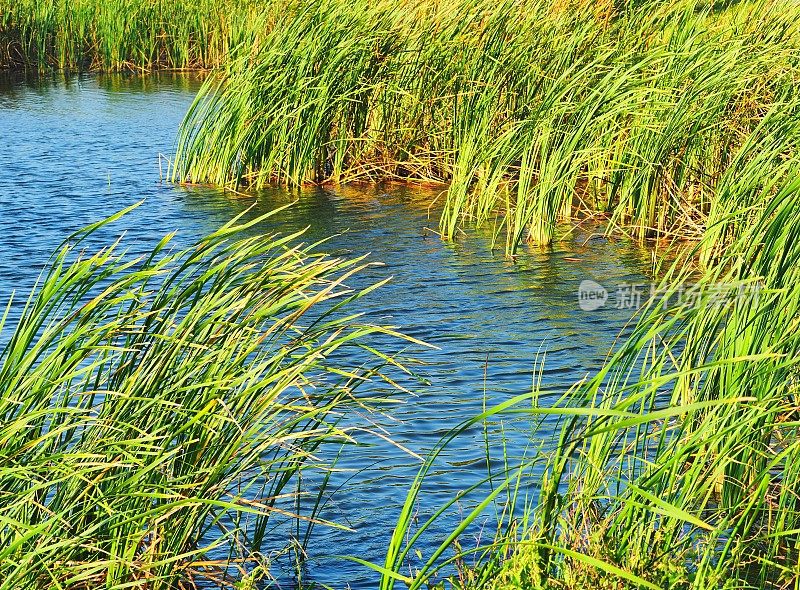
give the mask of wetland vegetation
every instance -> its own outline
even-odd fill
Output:
[[[442,240],[461,240],[468,228],[483,227],[497,253],[513,259],[524,247],[545,248],[586,222],[602,222],[605,233],[655,245],[657,288],[602,364],[587,377],[553,392],[541,380],[456,427],[424,459],[387,541],[383,563],[345,555],[343,568],[373,568],[381,587],[492,589],[667,588],[671,589],[800,588],[800,460],[798,376],[800,372],[800,4],[793,0],[728,1],[436,0],[277,0],[264,2],[0,0],[0,67],[36,70],[209,70],[181,126],[170,165],[171,180],[182,185],[215,185],[242,194],[269,186],[339,185],[356,182],[421,184],[430,187]],[[144,257],[128,256],[115,244],[86,255],[82,245],[111,219],[71,237],[55,254],[15,323],[2,321],[5,347],[0,355],[0,588],[179,588],[201,582],[253,587],[270,579],[264,548],[280,522],[333,527],[316,513],[323,491],[302,506],[304,472],[332,473],[317,456],[318,448],[352,443],[346,416],[380,410],[405,388],[393,375],[407,373],[397,351],[414,338],[358,317],[358,303],[373,287],[352,291],[347,281],[367,267],[363,258],[324,256],[325,244],[302,245],[302,234],[244,236],[260,220],[241,217],[184,250],[170,251],[168,238]],[[505,441],[487,436],[486,485],[468,486],[441,507],[466,506],[460,522],[432,551],[420,552],[418,542],[440,513],[420,522],[416,508],[439,455],[460,435],[505,416],[524,417],[548,442],[496,464],[487,456]],[[461,544],[461,535],[494,507],[496,527],[476,548]],[[377,380],[394,393],[383,399],[360,391]],[[294,551],[302,562],[309,536],[294,533]]]

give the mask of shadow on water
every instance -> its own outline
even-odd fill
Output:
[[[480,412],[484,405],[530,390],[536,359],[546,354],[542,385],[556,394],[598,367],[632,310],[608,306],[590,313],[579,309],[576,290],[581,280],[592,279],[613,290],[616,285],[647,282],[648,256],[632,244],[592,238],[587,232],[548,250],[524,250],[513,262],[490,250],[491,232],[469,232],[466,240],[444,245],[435,234],[439,212],[428,207],[438,192],[402,186],[364,186],[296,191],[266,190],[249,197],[203,187],[174,187],[159,180],[159,154],[172,154],[177,128],[198,88],[198,78],[165,73],[158,77],[56,75],[43,79],[0,77],[0,265],[0,298],[5,302],[14,290],[26,294],[54,248],[71,232],[143,199],[144,204],[95,240],[98,247],[122,230],[131,253],[148,250],[166,233],[177,230],[176,245],[186,245],[242,212],[249,219],[275,208],[295,203],[253,231],[286,233],[309,227],[304,241],[326,240],[319,248],[335,255],[363,255],[381,263],[351,280],[352,288],[364,287],[391,276],[393,281],[360,303],[359,311],[372,321],[392,324],[437,348],[413,350],[421,381],[409,380],[413,392],[386,416],[372,416],[394,441],[423,456],[450,429]],[[351,533],[315,527],[306,576],[338,588],[374,588],[375,575],[362,567],[320,557],[343,552],[381,563],[399,508],[420,462],[387,441],[364,434],[363,445],[349,448],[340,461],[330,489],[342,488],[329,501],[321,517],[341,521],[355,530]],[[467,432],[444,454],[426,486],[419,516],[486,476],[487,464],[483,430],[479,427]],[[532,434],[530,424],[511,421],[489,425],[492,442],[506,440],[505,452],[521,454],[552,435],[546,429]],[[459,520],[458,510],[446,516],[421,547],[428,548]],[[467,535],[485,536],[492,526],[490,513],[484,521]],[[490,448],[491,462],[499,459],[502,448]]]

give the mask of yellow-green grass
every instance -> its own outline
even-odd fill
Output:
[[[720,228],[735,228],[727,247],[720,250],[698,279],[683,261],[668,269],[655,300],[641,312],[635,327],[597,374],[571,387],[554,407],[538,406],[541,390],[509,400],[456,430],[451,437],[485,420],[497,421],[505,415],[560,418],[564,426],[551,451],[544,447],[518,467],[507,457],[507,470],[494,473],[492,488],[498,498],[508,498],[503,526],[491,546],[453,553],[449,538],[410,575],[404,560],[415,551],[416,533],[412,511],[432,460],[421,470],[402,512],[384,565],[381,588],[424,588],[448,563],[461,566],[461,572],[442,587],[500,590],[611,589],[795,589],[800,587],[800,336],[800,164],[796,158],[783,169],[783,180],[763,186],[752,198],[756,205],[716,219]],[[689,257],[716,247],[716,238],[710,232]],[[482,513],[467,513],[464,528]],[[535,490],[525,497],[520,490]],[[665,307],[662,296],[672,298]],[[465,495],[452,500],[465,503]]]
[[[799,4],[793,1],[607,3],[479,0],[383,2],[298,0],[265,5],[249,16],[235,51],[219,51],[219,73],[208,80],[184,124],[174,168],[175,180],[252,186],[394,179],[442,183],[442,236],[453,239],[462,223],[497,224],[505,233],[508,253],[524,241],[547,244],[557,223],[583,214],[603,214],[615,226],[640,237],[697,237],[697,248],[668,271],[662,287],[673,292],[690,278],[688,261],[701,261],[704,295],[688,306],[647,308],[633,331],[598,374],[570,389],[555,408],[539,407],[536,394],[521,396],[472,420],[465,428],[505,413],[561,417],[565,426],[553,452],[544,452],[495,479],[495,494],[531,503],[506,521],[494,544],[451,585],[479,588],[798,588],[800,542],[798,404],[800,289],[800,183]],[[212,355],[189,329],[189,348],[159,321],[121,336],[123,347],[106,335],[150,317],[152,305],[128,299],[125,278],[82,331],[78,315],[37,348],[38,330],[51,320],[34,320],[15,337],[0,380],[11,393],[20,377],[45,393],[24,405],[8,404],[10,452],[25,454],[23,481],[6,471],[7,498],[33,499],[4,505],[8,522],[0,553],[21,585],[42,578],[41,563],[59,564],[59,579],[110,585],[128,583],[145,570],[155,580],[171,581],[197,557],[198,523],[216,523],[214,509],[242,513],[241,500],[189,493],[185,519],[173,496],[187,481],[157,437],[148,432],[157,460],[138,449],[131,477],[148,481],[156,507],[153,520],[114,521],[101,501],[83,502],[97,486],[110,509],[141,510],[138,497],[128,498],[128,407],[144,412],[137,386],[161,404],[161,393],[126,360],[129,355],[158,367],[187,355]],[[405,583],[420,589],[435,577],[461,527],[412,575],[405,565],[415,546],[413,508],[435,452],[412,487],[380,570],[383,590]],[[253,366],[228,374],[211,358],[214,387],[203,388],[203,405],[181,410],[205,437],[225,415],[209,410],[218,381],[252,375]],[[76,382],[105,392],[119,372],[124,395],[101,398],[110,420],[89,413]],[[31,301],[43,301],[38,319],[72,300],[71,281],[56,281]],[[89,432],[118,452],[92,464],[99,451],[90,438],[85,455],[71,456],[72,442]],[[217,473],[214,456],[198,470],[216,494],[241,473]],[[223,328],[228,355],[251,316],[240,314]],[[225,267],[206,259],[201,285],[227,284]],[[177,533],[162,547],[152,544],[174,513]],[[62,463],[78,474],[63,486],[47,474]],[[224,248],[227,256],[268,246],[249,240]],[[197,310],[213,318],[219,299],[202,297]],[[74,415],[65,431],[66,448],[50,426]],[[103,577],[97,555],[112,555],[110,576]],[[737,289],[757,284],[759,297],[736,297]],[[153,313],[160,318],[176,291],[169,291]],[[77,285],[92,285],[99,275],[83,270]],[[518,491],[535,480],[536,496],[522,499]],[[186,295],[177,296],[188,316],[198,318]],[[231,425],[229,453],[243,444]],[[314,351],[330,342],[321,335],[308,344]],[[76,537],[72,513],[90,538]],[[263,444],[297,434],[289,427]],[[40,416],[31,436],[17,435]],[[456,555],[450,563],[463,564],[472,555]],[[320,438],[336,430],[323,421]],[[117,421],[125,438],[114,439]]]
[[[241,44],[252,45],[259,32],[252,27],[253,16],[262,13],[261,3],[250,0],[0,0],[0,68],[95,70],[105,71],[171,69],[207,69],[222,65],[233,48]]]
[[[169,235],[150,253],[138,258],[124,254],[118,242],[93,254],[86,252],[87,238],[112,219],[73,236],[55,255],[15,321],[0,315],[3,344],[0,360],[0,589],[177,588],[221,579],[226,571],[236,579],[256,570],[269,574],[267,554],[287,546],[304,555],[304,530],[319,520],[313,494],[300,501],[297,480],[314,470],[324,485],[329,468],[317,453],[327,444],[334,452],[353,438],[339,420],[353,407],[360,413],[381,408],[394,391],[391,378],[380,391],[364,388],[400,366],[392,358],[374,350],[374,336],[395,334],[344,312],[351,302],[372,290],[352,291],[345,283],[367,263],[322,256],[293,236],[244,235],[260,219],[247,223],[236,220],[182,251],[175,250]],[[279,523],[290,523],[296,540],[277,534]]]
[[[462,223],[495,224],[504,230],[509,254],[524,240],[545,245],[553,239],[555,225],[576,215],[600,213],[638,237],[700,236],[717,208],[729,205],[727,187],[745,173],[754,174],[754,189],[778,175],[784,159],[795,155],[799,79],[800,7],[797,2],[764,0],[714,5],[694,0],[667,3],[651,0],[611,4],[556,0],[495,1],[481,0],[378,2],[331,0],[302,0],[265,9],[259,45],[237,56],[206,83],[183,125],[172,175],[175,181],[258,187],[271,183],[292,185],[387,179],[441,183],[443,192],[442,236],[452,240]]]
[[[441,184],[441,235],[452,240],[463,223],[494,225],[504,237],[508,254],[521,243],[549,244],[557,223],[596,213],[637,237],[698,237],[715,218],[780,173],[781,162],[796,152],[800,38],[800,6],[796,0],[758,0],[710,3],[704,0],[605,2],[581,0],[480,0],[376,2],[335,0],[224,1],[78,0],[0,0],[0,65],[102,70],[217,67],[184,121],[172,174],[177,181],[255,187],[271,183],[291,185],[389,179]],[[730,185],[751,174],[752,188],[731,195]]]

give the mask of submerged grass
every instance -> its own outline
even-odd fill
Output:
[[[297,475],[310,469],[326,470],[314,453],[324,444],[342,445],[351,440],[349,430],[337,424],[348,408],[378,409],[387,395],[363,384],[384,380],[383,368],[399,368],[395,360],[374,350],[365,340],[377,334],[394,336],[394,332],[342,313],[351,302],[371,290],[352,292],[344,283],[367,263],[327,257],[296,241],[298,236],[244,237],[243,232],[258,220],[238,226],[236,220],[183,251],[172,251],[168,236],[150,254],[134,258],[120,252],[118,243],[88,255],[83,248],[102,223],[73,236],[57,253],[13,326],[7,312],[0,322],[4,343],[0,361],[0,588],[190,588],[194,580],[228,581],[269,564],[267,552],[282,548],[279,525],[296,520],[308,526],[318,521],[313,507],[301,514],[292,511]],[[387,378],[383,392],[391,392],[393,380]]]
[[[501,224],[510,254],[522,240],[545,245],[553,239],[555,223],[581,213],[604,213],[639,237],[700,235],[729,182],[746,172],[757,174],[756,184],[771,181],[785,158],[796,152],[800,33],[800,5],[796,2],[764,0],[712,4],[698,0],[603,3],[555,0],[500,1],[464,0],[444,4],[423,0],[344,3],[340,0],[301,0],[264,11],[270,25],[257,47],[231,60],[222,73],[208,80],[183,124],[173,175],[177,181],[253,186],[394,179],[443,183],[445,193],[441,226],[444,237],[451,240],[463,222]]]

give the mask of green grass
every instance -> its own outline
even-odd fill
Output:
[[[565,392],[556,407],[540,407],[536,390],[479,415],[451,434],[506,414],[561,419],[560,438],[516,468],[494,475],[494,489],[414,572],[406,566],[429,522],[414,530],[414,506],[445,439],[419,472],[380,566],[381,589],[426,586],[454,564],[461,574],[444,586],[493,589],[620,588],[800,588],[800,537],[798,412],[800,264],[800,4],[793,0],[707,3],[696,0],[588,3],[580,0],[345,2],[341,0],[295,0],[252,7],[150,3],[124,5],[25,3],[0,5],[6,62],[102,69],[216,66],[184,121],[172,172],[175,181],[251,187],[392,180],[441,184],[442,237],[452,240],[465,223],[495,227],[510,255],[523,243],[549,244],[559,223],[593,215],[638,238],[693,238],[698,243],[662,276],[665,292],[697,279],[702,293],[694,305],[649,307],[599,372]],[[332,298],[362,262],[328,259],[279,239],[233,239],[230,227],[182,253],[155,252],[153,258],[133,263],[113,249],[71,263],[74,246],[57,255],[1,355],[3,469],[0,473],[0,578],[2,587],[171,585],[210,553],[204,534],[217,528],[214,544],[256,566],[269,521],[277,517],[275,501],[298,471],[312,466],[316,445],[348,439],[335,425],[339,414],[358,402],[355,385],[381,374],[368,367],[328,367],[326,356],[385,329],[332,315],[300,327],[310,307],[338,310]],[[495,543],[476,552],[451,553],[460,535],[487,507],[506,501]],[[760,284],[759,297],[736,298],[730,292]]]
[[[800,77],[800,5],[794,0],[756,0],[710,3],[705,0],[602,2],[582,0],[459,0],[445,4],[427,0],[384,1],[304,0],[213,2],[208,0],[22,1],[0,0],[0,66],[107,70],[175,68],[215,69],[187,116],[179,140],[172,178],[181,182],[258,187],[270,184],[344,183],[355,180],[395,180],[441,184],[441,233],[452,240],[464,224],[493,225],[510,255],[523,242],[544,245],[554,240],[556,224],[593,214],[638,238],[697,238],[713,220],[730,182],[758,165],[763,184],[778,174],[782,159],[795,153],[797,88]]]
[[[383,375],[398,369],[397,362],[367,345],[371,336],[396,334],[390,329],[369,324],[346,312],[351,303],[372,289],[353,292],[345,283],[368,263],[324,256],[292,236],[245,235],[262,218],[237,226],[237,219],[183,251],[173,250],[169,235],[150,254],[134,258],[121,251],[118,243],[91,254],[86,252],[86,241],[113,218],[73,236],[55,255],[13,326],[7,313],[0,322],[4,344],[0,360],[0,588],[170,588],[191,586],[191,580],[217,579],[231,563],[236,578],[268,569],[267,552],[292,544],[276,525],[291,524],[302,556],[305,530],[318,520],[315,507],[296,513],[298,475],[315,471],[324,483],[328,467],[315,453],[324,445],[338,447],[352,441],[351,432],[338,423],[347,410],[380,410],[391,396],[363,384],[386,381],[381,391],[392,392],[392,381]]]
[[[403,580],[412,588],[424,588],[448,563],[460,565],[460,575],[441,583],[442,587],[532,590],[598,588],[712,589],[784,589],[800,587],[800,427],[798,379],[800,372],[800,159],[785,162],[784,180],[763,187],[753,197],[757,205],[716,218],[717,227],[734,234],[698,279],[685,259],[676,262],[663,279],[661,291],[674,301],[665,308],[658,299],[642,312],[633,331],[596,375],[573,386],[553,408],[537,405],[539,391],[514,398],[455,430],[450,438],[487,419],[497,420],[508,414],[530,416],[534,424],[543,416],[559,416],[564,428],[552,449],[530,454],[528,461],[493,477],[494,496],[482,500],[489,507],[498,499],[506,502],[500,530],[491,546],[454,554],[450,538],[409,577],[404,559],[414,551],[417,534],[411,516],[430,465],[424,467],[410,492],[387,555],[381,589],[388,590]],[[708,233],[689,260],[716,246],[717,232]],[[695,282],[693,297],[677,303],[679,288]],[[466,515],[462,529],[481,514],[477,511]],[[539,490],[526,498],[520,485]],[[465,495],[452,500],[464,504]]]
[[[766,114],[777,109],[788,120],[796,114],[800,9],[796,2],[753,1],[712,7],[698,0],[630,2],[615,9],[601,4],[547,0],[506,1],[462,0],[444,5],[428,1],[347,3],[340,0],[303,0],[267,10],[265,18],[275,23],[251,52],[230,61],[222,72],[208,80],[183,124],[173,174],[176,181],[257,187],[271,183],[286,184],[394,180],[441,183],[445,193],[441,227],[444,238],[453,239],[462,223],[493,224],[504,229],[509,254],[523,241],[547,245],[553,238],[555,225],[576,215],[601,213],[639,238],[701,235],[727,177],[737,177],[762,149],[781,157],[795,153],[794,120],[774,145],[758,134]],[[760,180],[769,181],[778,162],[766,161]]]
[[[259,32],[252,27],[253,16],[260,13],[259,3],[250,1],[166,0],[1,0],[0,5],[0,68],[95,70],[108,71],[170,69],[206,69],[222,65],[234,47],[244,43],[252,44]]]

